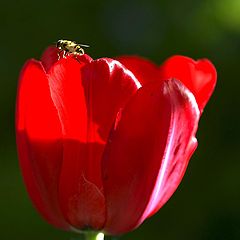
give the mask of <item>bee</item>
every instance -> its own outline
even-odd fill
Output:
[[[56,46],[60,51],[58,53],[58,58],[60,58],[60,53],[63,52],[63,57],[66,58],[66,56],[70,54],[77,55],[83,55],[84,53],[84,49],[81,47],[89,47],[88,45],[80,44],[76,43],[75,41],[65,40],[58,40],[57,44],[56,42]]]

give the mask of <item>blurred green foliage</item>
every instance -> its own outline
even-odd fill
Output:
[[[198,134],[199,146],[190,163],[182,183],[177,191],[167,204],[153,217],[149,219],[138,229],[133,232],[121,237],[121,239],[158,239],[173,240],[177,239],[212,240],[235,240],[240,239],[240,184],[239,176],[240,168],[240,128],[239,119],[240,115],[239,98],[240,81],[239,77],[240,51],[240,0],[180,0],[117,1],[103,0],[35,1],[27,0],[23,1],[10,0],[1,2],[0,15],[1,45],[0,58],[0,135],[0,239],[32,239],[36,240],[49,239],[74,239],[76,235],[57,230],[43,221],[33,208],[25,190],[19,169],[16,151],[14,128],[14,113],[17,82],[20,69],[28,58],[39,58],[43,50],[49,45],[62,38],[75,40],[81,43],[86,43],[92,47],[86,51],[94,58],[106,56],[111,57],[126,54],[135,54],[147,57],[159,64],[167,57],[176,54],[181,54],[196,58],[207,57],[213,61],[218,71],[218,82],[216,90],[201,119]]]

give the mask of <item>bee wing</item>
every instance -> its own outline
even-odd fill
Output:
[[[83,44],[82,44],[78,44],[82,47],[87,47],[87,48],[91,46]]]

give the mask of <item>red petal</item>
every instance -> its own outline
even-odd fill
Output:
[[[41,61],[44,68],[47,73],[53,65],[57,62],[59,57],[58,58],[59,49],[54,46],[49,46],[44,52],[41,58]],[[84,63],[88,63],[92,61],[92,58],[86,54],[82,55],[72,56],[68,56],[71,57],[78,59],[79,62]],[[61,57],[62,59],[62,55],[61,53]]]
[[[59,170],[62,160],[62,145],[60,141],[61,137],[61,130],[59,121],[56,110],[51,99],[47,78],[40,63],[31,59],[25,65],[20,77],[18,92],[16,114],[16,129],[18,150],[20,163],[27,188],[34,204],[41,214],[46,218],[48,222],[60,228],[69,228],[69,225],[65,221],[59,209],[57,194],[58,188]]]
[[[165,61],[160,68],[160,78],[164,80],[171,78],[175,78],[180,80],[194,95],[198,104],[200,111],[202,112],[212,93],[215,87],[216,83],[217,75],[216,70],[212,63],[208,59],[203,59],[196,61],[190,58],[183,56],[173,56]]]
[[[103,182],[106,199],[107,209],[107,220],[105,228],[108,233],[115,234],[123,233],[133,229],[143,222],[146,217],[158,208],[163,205],[176,189],[180,182],[196,143],[195,137],[199,116],[199,112],[194,96],[181,83],[176,80],[171,80],[161,83],[156,82],[145,86],[139,90],[122,112],[120,119],[108,142],[105,153],[102,167],[103,173]]]
[[[210,61],[206,59],[195,61],[193,59],[183,56],[174,56],[165,61],[162,66],[158,68],[151,62],[142,58],[135,56],[124,56],[116,58],[129,69],[143,85],[149,82],[167,80],[173,78],[179,79],[183,84],[191,90],[195,97],[197,101],[200,111],[202,112],[212,93],[215,87],[216,83],[217,76],[216,69]]]
[[[135,75],[139,82],[143,85],[150,82],[158,81],[159,77],[159,70],[157,66],[149,60],[135,56],[122,56],[117,58],[116,59],[120,62]]]
[[[42,55],[41,60],[43,66],[46,72],[48,72],[51,67],[58,61],[58,54],[59,50],[55,47],[53,46],[49,46],[44,52]]]
[[[58,110],[64,134],[64,161],[62,167],[61,179],[59,189],[61,204],[64,213],[69,222],[77,228],[91,227],[98,229],[103,227],[105,220],[105,200],[103,195],[101,169],[100,165],[102,153],[110,130],[114,122],[116,115],[120,108],[124,106],[126,102],[137,89],[138,82],[134,82],[134,76],[119,63],[109,59],[103,59],[97,60],[83,66],[79,62],[72,58],[60,59],[51,69],[49,73],[50,81],[50,86],[54,102]]]

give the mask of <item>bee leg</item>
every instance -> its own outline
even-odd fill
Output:
[[[78,56],[79,56],[83,55],[77,52],[75,52],[73,53],[74,59],[75,57],[78,61]]]
[[[66,58],[66,51],[63,51],[63,58]]]
[[[83,55],[85,54],[85,53],[83,48],[81,48],[79,49],[81,53],[79,54]]]
[[[60,53],[63,51],[58,51],[57,56],[58,54],[58,60],[60,60]]]

